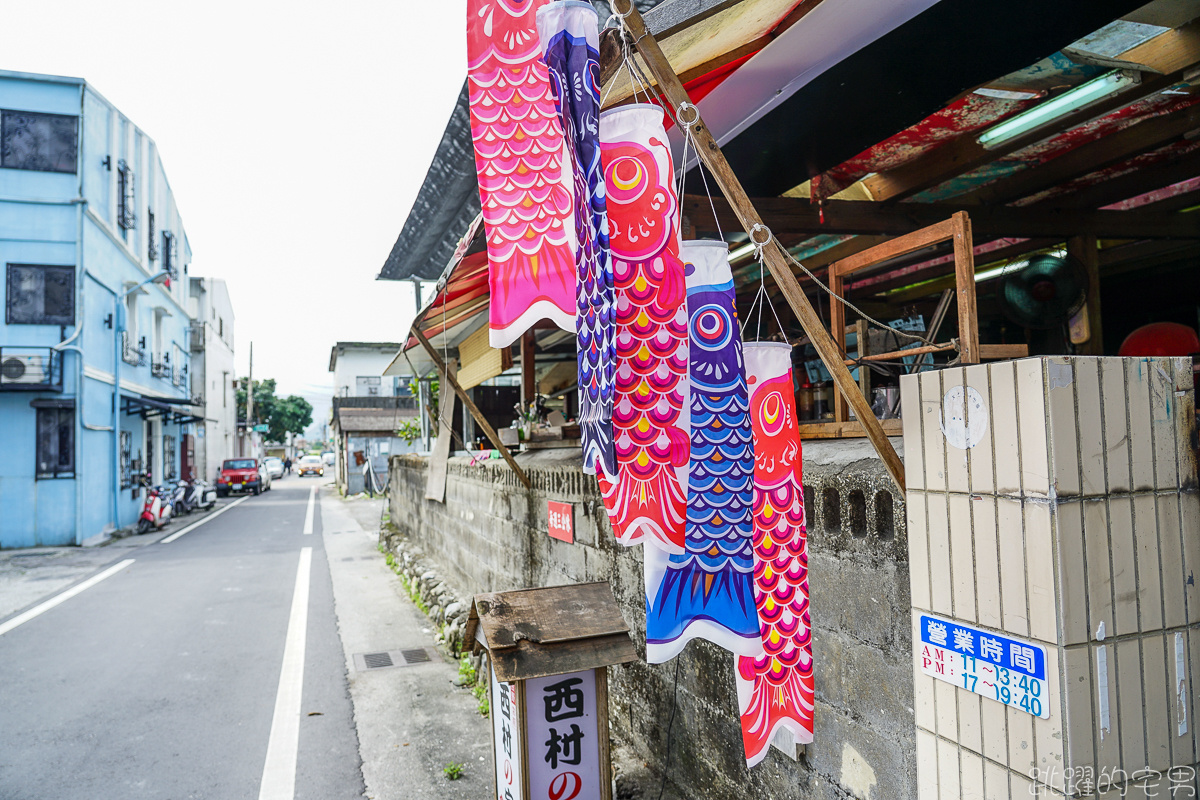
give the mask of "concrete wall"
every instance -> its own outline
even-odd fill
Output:
[[[611,718],[615,740],[656,771],[669,760],[668,776],[684,796],[711,798],[912,798],[916,797],[909,584],[904,504],[866,442],[806,443],[805,470],[816,694],[815,740],[798,763],[773,750],[753,771],[745,768],[731,654],[704,641],[691,642],[679,658],[676,714],[668,757],[667,736],[676,663],[651,666],[641,662],[610,669]],[[643,657],[645,618],[641,547],[626,549],[613,540],[594,477],[582,474],[576,449],[533,452],[517,456],[534,484],[528,491],[502,462],[473,467],[465,457],[450,460],[445,505],[423,499],[428,460],[414,454],[391,458],[390,514],[402,537],[434,563],[460,598],[479,592],[597,580],[609,580]],[[550,499],[574,504],[575,544],[548,538],[547,504]]]
[[[368,392],[358,390],[357,378],[361,376],[380,377],[379,391],[377,396],[386,397],[394,396],[394,379],[390,377],[382,377],[384,370],[395,357],[398,349],[386,349],[378,348],[368,349],[350,346],[337,355],[334,372],[334,395],[340,397],[370,396]]]

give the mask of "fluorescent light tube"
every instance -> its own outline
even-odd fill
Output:
[[[1139,82],[1137,74],[1130,71],[1114,71],[1079,86],[1049,101],[1042,103],[987,130],[977,140],[985,149],[991,149],[1054,121],[1114,93]]]

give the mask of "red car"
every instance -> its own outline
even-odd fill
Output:
[[[257,459],[250,458],[229,459],[223,462],[221,470],[217,483],[217,492],[219,497],[226,497],[232,492],[248,491],[258,496],[264,489],[260,465]]]

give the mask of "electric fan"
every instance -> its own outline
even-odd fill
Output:
[[[1088,290],[1088,277],[1084,267],[1076,258],[1042,253],[1030,258],[1026,265],[1004,277],[997,291],[997,297],[1004,314],[1013,322],[1026,328],[1041,330],[1053,328],[1064,323],[1084,305]]]

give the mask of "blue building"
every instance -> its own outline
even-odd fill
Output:
[[[187,474],[192,425],[203,412],[192,404],[188,367],[194,329],[188,311],[188,242],[154,142],[82,79],[0,71],[0,269],[4,270],[5,314],[0,332],[0,548],[78,544],[98,534],[134,524],[141,509],[140,473],[148,472],[155,483]]]

